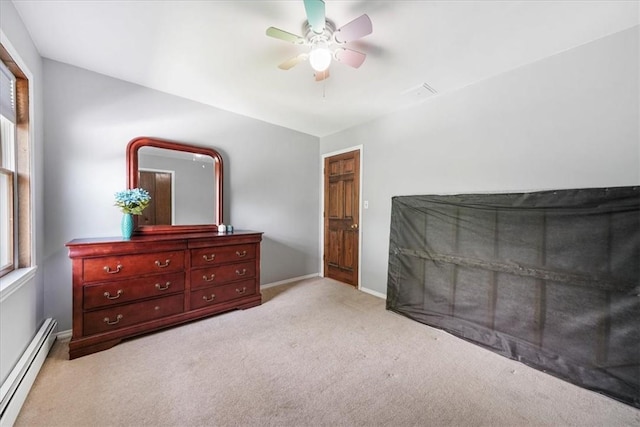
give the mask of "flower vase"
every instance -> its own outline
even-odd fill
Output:
[[[122,236],[124,240],[130,240],[130,239],[132,235],[134,226],[133,215],[129,213],[125,213],[122,218],[121,224],[121,228]]]

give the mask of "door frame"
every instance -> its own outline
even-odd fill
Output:
[[[326,158],[354,151],[359,151],[359,196],[358,241],[358,284],[357,289],[360,290],[362,286],[361,280],[362,274],[361,262],[362,258],[362,234],[363,226],[362,221],[363,211],[362,200],[363,196],[362,192],[363,186],[363,144],[358,145],[339,150],[322,154],[320,160],[320,239],[319,252],[321,255],[319,259],[319,277],[324,277],[324,217],[323,215],[325,206],[324,191],[324,178],[325,180],[324,163]]]

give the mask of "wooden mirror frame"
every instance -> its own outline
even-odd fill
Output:
[[[138,157],[138,150],[143,147],[152,147],[184,152],[209,156],[213,158],[215,162],[214,173],[214,185],[216,193],[216,205],[215,218],[212,218],[213,223],[208,224],[190,225],[150,225],[138,226],[138,218],[134,214],[134,234],[146,234],[187,233],[212,231],[217,232],[217,225],[223,223],[223,164],[222,157],[219,152],[211,148],[185,144],[172,141],[148,137],[139,137],[130,141],[127,147],[126,157],[127,169],[127,189],[137,188],[139,184],[138,169],[139,162]]]

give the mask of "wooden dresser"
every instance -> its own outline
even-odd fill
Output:
[[[69,355],[71,359],[106,349],[118,344],[122,339],[235,309],[244,309],[261,304],[260,281],[260,246],[262,232],[237,231],[229,234],[200,233],[135,236],[127,241],[117,238],[75,239],[67,244],[72,262],[73,288],[73,332],[69,347]]]

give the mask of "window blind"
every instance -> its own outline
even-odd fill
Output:
[[[16,104],[15,77],[1,61],[0,63],[0,114],[8,119],[15,124],[16,122]]]

